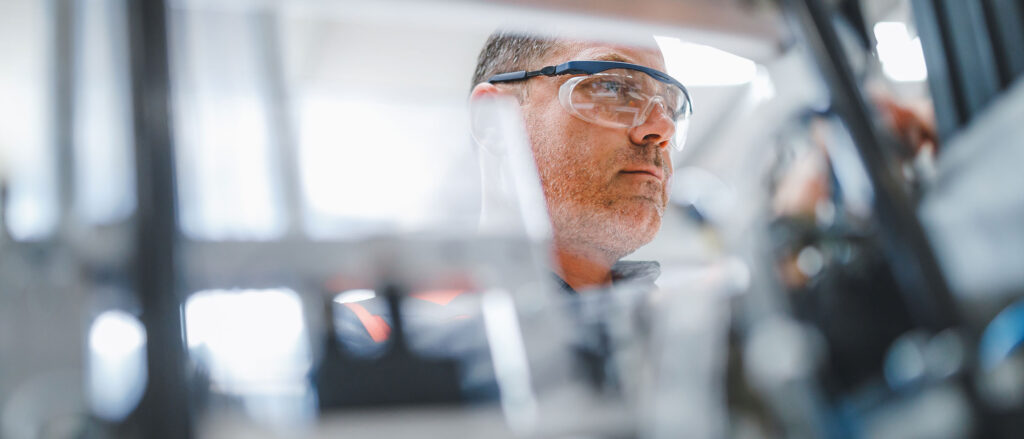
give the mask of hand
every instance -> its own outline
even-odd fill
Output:
[[[872,93],[871,98],[882,113],[885,120],[890,129],[899,136],[910,149],[911,153],[915,155],[928,147],[935,153],[939,144],[934,122],[933,114],[926,114],[926,111],[917,110],[897,102],[890,95],[879,93]]]

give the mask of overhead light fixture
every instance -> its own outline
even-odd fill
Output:
[[[311,364],[308,341],[301,300],[295,291],[287,288],[241,290],[203,290],[192,294],[185,303],[184,312],[185,334],[188,348],[206,363],[212,383],[228,393],[237,395],[269,393],[299,388]]]
[[[375,291],[368,289],[352,289],[340,293],[333,299],[335,303],[341,304],[361,302],[372,299],[376,297]]]
[[[677,38],[657,36],[655,38],[664,56],[667,72],[688,87],[733,86],[747,84],[754,80],[757,74],[757,64],[748,59],[710,46],[681,41]]]
[[[145,328],[140,321],[131,314],[120,310],[108,310],[99,315],[93,320],[88,333],[88,361],[86,386],[88,391],[88,398],[93,414],[108,421],[119,421],[125,418],[137,405],[143,395],[148,378],[146,354],[147,337]]]
[[[912,39],[905,24],[900,22],[879,22],[874,25],[873,30],[877,43],[876,48],[885,76],[896,82],[914,82],[923,81],[928,77],[920,38],[916,37]]]

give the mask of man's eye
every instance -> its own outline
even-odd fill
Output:
[[[622,92],[626,88],[625,84],[618,81],[612,80],[605,80],[598,83],[600,90],[608,92],[618,94]]]
[[[674,114],[674,116],[678,116],[679,111],[678,102],[677,98],[671,97],[665,98],[666,107],[672,110]]]

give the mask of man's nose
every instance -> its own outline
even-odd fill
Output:
[[[653,144],[663,148],[668,146],[675,132],[675,121],[671,118],[670,113],[665,107],[663,102],[656,100],[652,105],[644,122],[629,129],[629,135],[630,139],[634,144],[641,145]]]

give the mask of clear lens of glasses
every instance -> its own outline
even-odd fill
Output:
[[[627,128],[643,124],[651,117],[667,117],[675,124],[676,132],[672,143],[677,149],[682,147],[691,111],[689,99],[682,89],[659,81],[642,72],[628,69],[614,69],[591,75],[571,78],[560,88],[560,100],[572,113],[583,120],[603,126]]]

